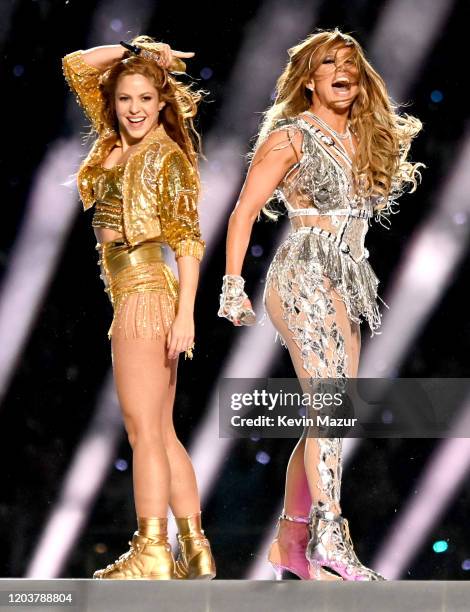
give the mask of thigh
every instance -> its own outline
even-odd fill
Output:
[[[349,319],[345,305],[327,278],[323,285],[311,291],[308,297],[304,295],[290,296],[289,303],[283,301],[277,291],[271,287],[266,295],[266,306],[269,317],[288,349],[298,378],[300,379],[353,377],[357,375],[361,340],[359,325]]]
[[[117,392],[126,424],[146,426],[154,425],[161,426],[162,415],[176,370],[176,364],[167,358],[166,339],[163,335],[151,340],[126,338],[125,336],[112,336],[112,345],[113,368]]]

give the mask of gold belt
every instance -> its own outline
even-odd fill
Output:
[[[149,263],[164,263],[163,243],[157,242],[146,242],[136,246],[132,247],[121,241],[112,241],[102,244],[97,244],[96,248],[100,251],[102,263],[104,264],[107,273],[114,276],[130,266],[134,267],[140,264]]]

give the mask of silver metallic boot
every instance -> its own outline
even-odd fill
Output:
[[[341,516],[328,511],[322,510],[317,506],[313,506],[310,518],[310,540],[307,547],[306,556],[315,572],[321,568],[330,569],[336,572],[348,581],[366,581],[385,580],[383,576],[365,566],[360,562],[355,553],[349,531],[348,521]]]
[[[357,559],[349,532],[348,521],[341,516],[340,503],[340,490],[342,475],[342,438],[324,438],[318,437],[319,452],[317,468],[319,477],[317,486],[318,496],[311,508],[309,525],[310,537],[306,552],[306,556],[310,564],[310,573],[314,577],[318,574],[321,568],[334,571],[346,580],[359,581],[384,580],[381,575],[366,567]]]

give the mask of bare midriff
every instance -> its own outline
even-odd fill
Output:
[[[297,229],[301,227],[317,227],[324,230],[328,231],[332,233],[336,233],[337,229],[332,222],[332,217],[328,216],[307,215],[303,216],[293,217],[290,221],[293,229]],[[344,219],[344,215],[338,215],[336,218],[340,220],[340,222]]]
[[[99,244],[104,244],[108,242],[117,241],[125,241],[121,233],[111,229],[105,228],[100,228],[102,227],[96,228],[95,226],[94,231],[96,239]]]

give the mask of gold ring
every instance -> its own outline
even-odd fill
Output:
[[[195,346],[194,342],[185,352],[185,360],[188,359],[193,359],[193,351],[195,347]]]

